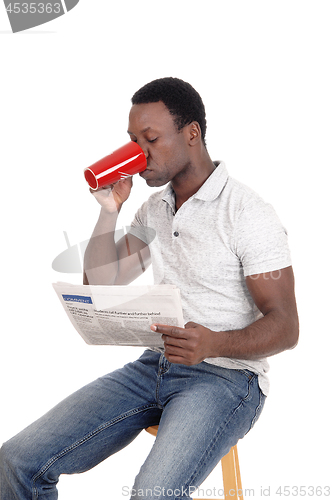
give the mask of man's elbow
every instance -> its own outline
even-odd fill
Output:
[[[286,349],[290,350],[295,348],[297,345],[299,341],[299,323],[298,316],[296,315],[291,318],[288,319],[286,329],[287,333],[286,340]]]

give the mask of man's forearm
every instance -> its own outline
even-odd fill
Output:
[[[282,316],[278,311],[271,311],[268,314],[241,330],[215,332],[215,336],[214,343],[215,347],[213,357],[226,357],[240,359],[254,360],[259,359],[277,354],[285,350],[295,347],[298,339],[298,320],[296,315],[291,317],[287,316]]]
[[[256,305],[264,316],[241,330],[223,331],[214,331],[197,323],[189,322],[183,328],[156,323],[150,326],[152,330],[161,334],[165,347],[165,356],[171,362],[191,365],[199,363],[207,358],[220,357],[248,360],[258,360],[292,348],[297,344],[299,333],[299,324],[294,289],[294,278],[291,266],[280,270],[280,274],[277,281],[273,278],[272,273],[256,275],[255,279],[247,278],[247,285]]]
[[[118,259],[114,236],[115,229],[118,213],[108,213],[101,208],[100,215],[85,252],[84,259],[84,284],[99,285],[112,285],[116,278],[118,270]]]

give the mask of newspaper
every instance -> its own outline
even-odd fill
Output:
[[[107,286],[75,285],[67,283],[60,282],[52,284],[68,316],[76,330],[80,334],[87,344],[156,347],[164,347],[160,334],[152,331],[149,326],[155,323],[160,323],[183,327],[184,323],[179,289],[171,285],[123,286]]]

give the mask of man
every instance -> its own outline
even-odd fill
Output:
[[[131,140],[138,142],[147,157],[147,169],[140,174],[149,186],[167,186],[150,197],[137,212],[129,233],[115,244],[114,235],[118,213],[130,194],[133,180],[126,179],[93,194],[101,206],[100,216],[86,251],[84,280],[85,284],[121,285],[129,283],[142,273],[152,260],[155,282],[176,284],[180,289],[185,321],[185,328],[155,324],[151,328],[162,336],[165,350],[148,350],[136,361],[97,380],[66,399],[47,414],[4,445],[1,456],[1,500],[40,498],[57,499],[56,484],[61,473],[81,472],[89,469],[129,443],[147,426],[159,424],[159,432],[152,450],[137,476],[131,498],[188,498],[231,447],[250,430],[261,413],[268,390],[266,357],[294,347],[298,339],[298,321],[294,291],[294,281],[285,232],[271,207],[248,188],[230,178],[223,163],[213,163],[207,151],[205,141],[206,124],[204,106],[199,95],[190,85],[178,79],[164,78],[149,83],[133,95],[128,130]],[[157,233],[149,244],[149,227]]]

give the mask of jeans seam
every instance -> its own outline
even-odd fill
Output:
[[[195,477],[197,477],[199,469],[203,464],[206,459],[213,450],[218,439],[227,427],[232,418],[243,404],[249,398],[251,385],[255,377],[248,380],[248,392],[246,396],[242,398],[240,402],[230,415],[227,421],[223,427],[218,429],[215,435],[211,441],[209,447],[205,449],[204,453],[199,461],[195,471],[189,479],[187,483],[188,484],[195,481]],[[261,396],[260,399],[261,402]]]
[[[258,419],[263,403],[263,399],[264,397],[261,391],[259,393],[259,403],[256,408],[255,413],[255,414],[251,423],[250,429],[249,429],[247,433],[253,428]]]
[[[163,407],[160,400],[159,396],[160,392],[161,378],[162,378],[161,374],[158,374],[158,378],[156,386],[156,398],[157,404],[159,409],[162,409]]]
[[[248,400],[250,396],[251,392],[251,388],[253,383],[255,379],[255,377],[253,374],[250,378],[248,377],[247,376],[248,382],[248,391],[247,395],[243,398],[242,402]]]
[[[69,453],[71,451],[77,448],[91,439],[104,430],[121,421],[131,416],[149,409],[157,407],[157,404],[149,404],[141,407],[135,408],[123,414],[112,420],[101,425],[82,438],[49,459],[39,470],[32,478],[32,488],[33,498],[37,500],[39,495],[38,494],[38,490],[35,485],[36,481],[58,460]]]

